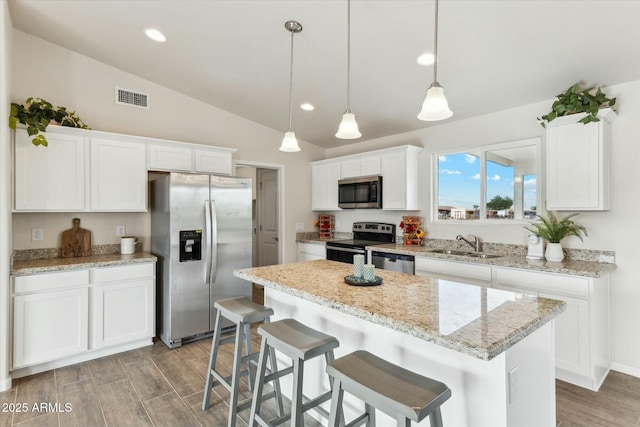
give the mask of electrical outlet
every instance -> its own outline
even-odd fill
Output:
[[[124,225],[119,225],[121,226],[116,226],[116,236],[121,237],[126,235],[126,226]]]
[[[300,232],[304,231],[304,223],[296,223],[296,232]]]
[[[42,241],[43,239],[43,229],[41,228],[32,228],[31,231],[31,240],[34,241]]]

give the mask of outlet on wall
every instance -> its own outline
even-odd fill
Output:
[[[296,232],[303,231],[304,231],[304,223],[296,223]]]
[[[124,225],[119,225],[121,226],[116,226],[116,236],[121,237],[126,235],[126,226]]]
[[[41,228],[32,228],[31,231],[31,240],[34,241],[42,241],[43,239],[43,229]]]

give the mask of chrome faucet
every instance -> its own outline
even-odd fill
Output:
[[[473,247],[476,252],[477,253],[481,252],[481,242],[479,238],[473,235],[468,236],[474,239],[473,243],[465,238],[465,237],[461,235],[457,235],[455,240],[462,240],[468,244]]]

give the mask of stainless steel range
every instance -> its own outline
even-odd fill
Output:
[[[396,239],[396,227],[394,224],[382,223],[360,222],[354,222],[352,229],[354,238],[347,240],[335,240],[326,243],[326,247],[327,259],[347,263],[353,263],[353,255],[358,254],[365,255],[365,262],[368,263],[372,261],[367,258],[365,247],[370,246],[391,243],[395,243]]]

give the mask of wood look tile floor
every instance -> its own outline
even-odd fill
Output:
[[[201,409],[211,338],[187,344],[171,351],[160,340],[151,346],[70,366],[15,380],[13,389],[0,393],[0,427],[61,427],[72,426],[85,427],[172,426],[205,426],[209,427],[226,426],[228,414],[228,394],[223,387],[217,386],[212,394],[210,407],[206,412]],[[612,371],[598,394],[557,380],[557,427],[640,427],[640,379]],[[226,374],[231,372],[232,346],[224,346],[220,353],[221,371]],[[244,410],[238,418],[238,426],[247,426],[249,410]],[[241,382],[241,399],[250,396],[245,377]],[[307,416],[305,425],[315,427],[321,424]],[[42,403],[59,404],[57,408],[33,407]],[[28,409],[22,412],[15,411],[17,405]],[[258,348],[259,338],[254,334],[254,345]],[[290,407],[286,401],[285,409]]]

